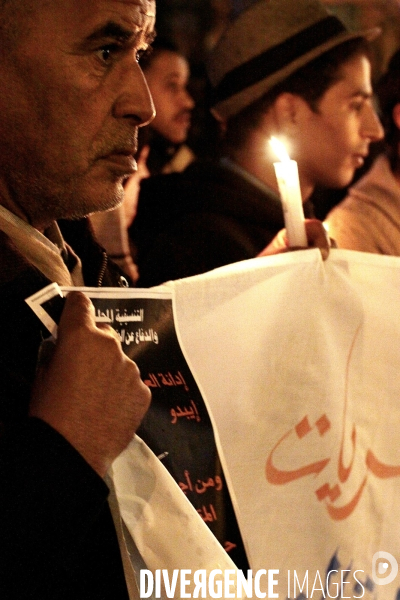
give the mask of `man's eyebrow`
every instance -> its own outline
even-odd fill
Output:
[[[360,90],[356,90],[351,96],[352,98],[361,97],[368,100],[369,99],[373,97],[373,92],[371,91]]]
[[[102,40],[106,38],[111,38],[117,40],[121,42],[127,42],[131,40],[138,32],[128,29],[113,21],[110,21],[95,30],[86,38],[88,42],[94,42]]]
[[[144,42],[148,45],[150,46],[155,40],[157,35],[155,31],[149,31],[151,32],[146,32],[144,36]]]
[[[95,30],[87,37],[87,41],[91,42],[100,40],[106,38],[113,38],[123,42],[129,41],[134,34],[134,32],[123,27],[119,24],[113,21],[110,21]]]

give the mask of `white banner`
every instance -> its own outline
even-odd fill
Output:
[[[178,421],[190,424],[187,435],[191,440],[197,423],[203,420],[199,394],[203,397],[210,415],[222,463],[253,573],[265,598],[362,598],[378,600],[400,600],[400,442],[400,259],[335,249],[324,263],[318,250],[306,250],[246,261],[150,290],[84,289],[95,304],[97,320],[109,323],[118,331],[125,352],[140,364],[142,375],[153,392],[153,412],[158,401],[159,410],[147,428],[157,441],[168,425],[175,431]],[[135,441],[114,465],[116,487],[123,518],[150,569],[230,570],[232,563],[199,517],[210,520],[199,508],[193,509],[181,492],[187,485],[174,483],[152,452]],[[61,311],[59,289],[51,286],[27,300],[51,332]],[[156,455],[163,461],[175,453],[187,465],[186,443],[177,444],[166,437],[166,451]],[[198,481],[200,498],[207,488],[218,494],[216,477]],[[215,509],[214,520],[222,519]]]
[[[325,263],[316,249],[240,263],[200,276],[174,282],[174,316],[180,344],[208,407],[215,430],[218,447],[253,570],[279,570],[278,584],[273,590],[282,598],[362,597],[395,600],[400,597],[400,579],[396,565],[400,551],[400,259],[334,249]]]

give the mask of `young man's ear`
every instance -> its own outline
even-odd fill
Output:
[[[304,117],[311,109],[304,99],[297,95],[288,92],[284,92],[278,96],[274,104],[275,118],[280,128],[283,130],[297,126]]]

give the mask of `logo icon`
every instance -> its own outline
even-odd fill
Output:
[[[372,580],[378,585],[385,585],[391,583],[396,578],[398,571],[398,562],[392,554],[384,551],[378,551],[373,555],[372,562]]]

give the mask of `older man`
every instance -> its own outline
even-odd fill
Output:
[[[1,319],[0,362],[0,420],[2,424],[0,439],[0,596],[9,599],[126,600],[132,583],[125,559],[125,574],[121,557],[125,547],[118,538],[107,499],[109,491],[103,479],[110,464],[129,442],[149,404],[150,390],[141,382],[136,365],[124,355],[112,329],[96,327],[90,302],[77,292],[68,300],[60,327],[60,339],[44,378],[39,374],[33,390],[39,346],[46,333],[23,299],[54,280],[60,284],[117,285],[121,279],[119,272],[107,269],[105,253],[83,238],[79,258],[65,242],[55,220],[75,218],[118,205],[122,197],[124,180],[134,171],[138,128],[153,118],[153,105],[137,59],[152,39],[156,8],[153,0],[3,0],[0,4],[0,37],[2,94],[0,100],[0,292]]]

